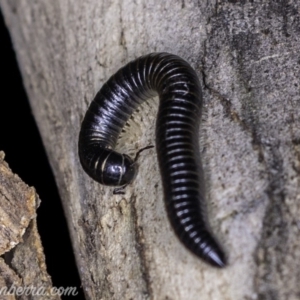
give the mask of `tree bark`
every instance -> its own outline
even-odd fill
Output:
[[[299,89],[300,67],[299,55],[300,39],[300,6],[298,1],[161,1],[157,0],[121,1],[58,1],[0,0],[1,6],[14,43],[27,92],[58,184],[68,222],[81,279],[87,299],[299,299],[300,223],[300,109]],[[207,186],[207,207],[210,224],[228,254],[229,266],[223,270],[215,270],[192,255],[181,245],[171,230],[165,211],[155,151],[151,149],[141,155],[139,173],[134,183],[126,188],[126,195],[113,195],[112,189],[93,182],[83,171],[78,160],[77,145],[80,123],[89,104],[100,87],[113,73],[130,60],[144,54],[161,51],[174,53],[184,58],[196,69],[202,84],[205,104],[201,130],[199,134]],[[150,101],[135,117],[119,145],[132,153],[154,141],[155,115],[158,101]]]
[[[28,300],[26,299],[56,300],[60,299],[59,295],[52,288],[51,278],[47,273],[43,249],[37,229],[36,222],[36,210],[40,204],[40,200],[33,187],[27,186],[15,173],[14,175],[4,160],[4,153],[0,150],[0,254],[2,257],[0,259],[0,299],[11,299]]]

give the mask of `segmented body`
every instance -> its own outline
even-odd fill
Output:
[[[178,56],[167,53],[152,53],[132,61],[122,68],[107,81],[96,95],[89,108],[82,123],[79,140],[79,154],[81,163],[85,171],[94,179],[102,184],[119,186],[130,183],[134,179],[136,172],[136,165],[129,156],[115,152],[114,148],[121,131],[132,114],[142,102],[158,94],[160,99],[156,127],[156,147],[163,187],[165,204],[169,219],[176,234],[183,244],[195,254],[215,266],[222,267],[226,264],[224,254],[211,234],[206,223],[204,215],[204,195],[203,172],[199,153],[198,132],[201,118],[202,96],[200,84],[196,74],[189,64]]]

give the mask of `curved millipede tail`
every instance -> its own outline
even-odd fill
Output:
[[[79,137],[79,157],[84,170],[95,180],[102,184],[114,186],[121,186],[132,182],[137,172],[137,165],[129,156],[114,151],[115,146],[122,129],[130,117],[141,103],[158,94],[160,99],[156,127],[156,147],[163,187],[165,204],[169,219],[176,234],[180,240],[190,251],[212,265],[218,267],[224,267],[226,263],[225,255],[209,231],[204,217],[204,193],[203,172],[200,157],[198,134],[201,116],[202,100],[202,94],[200,84],[196,74],[189,64],[178,56],[167,53],[154,53],[140,57],[122,68],[107,81],[99,91],[90,105],[83,120]]]

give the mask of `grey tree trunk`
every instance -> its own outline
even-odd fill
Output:
[[[300,71],[300,1],[162,1],[158,0],[118,1],[111,0],[61,1],[0,0],[1,6],[14,43],[27,92],[58,184],[68,222],[81,279],[87,299],[300,299],[300,293],[300,107],[299,85]],[[133,184],[127,188],[125,195],[113,195],[111,189],[93,182],[82,170],[77,156],[77,143],[81,120],[92,98],[104,82],[125,63],[141,55],[160,51],[171,52],[184,58],[195,68],[202,82],[205,103],[200,138],[206,176],[208,216],[212,227],[228,254],[229,266],[223,270],[213,269],[189,253],[179,242],[170,228],[164,207],[155,151],[151,150],[142,154],[138,176]],[[122,146],[132,153],[154,141],[155,116],[157,101],[150,101],[135,118]]]

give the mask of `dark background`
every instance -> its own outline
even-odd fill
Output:
[[[14,173],[18,174],[21,179],[30,186],[34,186],[42,201],[37,213],[38,229],[41,237],[45,255],[48,272],[52,278],[53,285],[57,287],[72,287],[76,286],[79,293],[76,297],[62,297],[62,299],[72,298],[73,299],[84,299],[76,266],[66,223],[58,192],[37,127],[33,118],[24,87],[9,34],[0,11],[0,48],[1,66],[0,70],[1,74],[0,137],[0,150],[5,151],[5,159]]]

